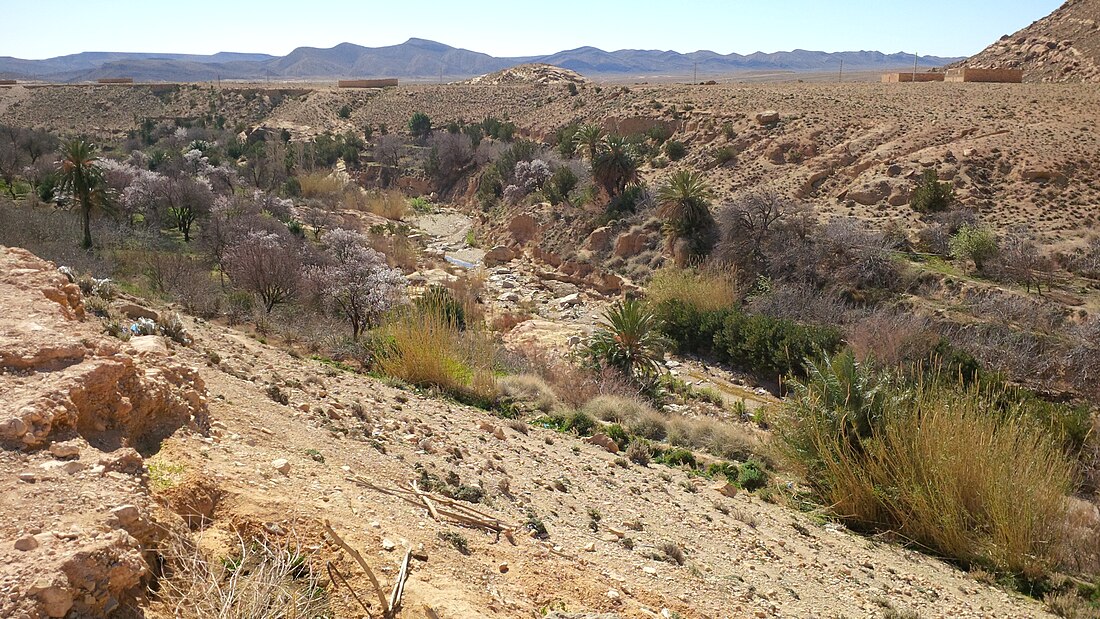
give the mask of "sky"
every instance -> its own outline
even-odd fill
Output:
[[[827,52],[865,50],[965,57],[1051,13],[1062,0],[670,0],[483,0],[384,0],[189,0],[182,2],[155,0],[0,0],[0,21],[5,23],[0,41],[0,56],[39,59],[85,51],[145,52],[209,54],[221,51],[252,52],[284,55],[298,46],[329,47],[344,41],[370,47],[394,45],[414,36],[497,56],[537,56],[588,45],[611,51],[619,49],[657,49],[687,52],[705,49],[724,54],[785,51],[803,49]]]

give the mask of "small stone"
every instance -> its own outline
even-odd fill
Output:
[[[286,459],[280,458],[272,461],[271,464],[272,467],[279,472],[285,475],[289,473],[291,466],[289,462]]]
[[[587,552],[595,552],[595,544],[594,542],[590,542],[584,546],[584,551]]]
[[[647,566],[643,567],[643,572],[649,575],[656,575],[657,571],[654,567],[650,566]]]
[[[616,601],[620,599],[620,594],[617,590],[613,589],[609,589],[605,595],[611,600]]]
[[[417,545],[416,549],[411,553],[411,557],[416,560],[427,563],[429,556],[423,544],[422,543]]]
[[[38,480],[33,472],[23,472],[18,475],[18,479],[23,482],[28,483],[34,483]]]
[[[28,551],[33,550],[39,546],[38,540],[32,535],[26,535],[15,541],[14,548],[19,551]]]
[[[396,544],[390,539],[387,538],[382,540],[382,546],[384,550],[388,551],[392,551],[396,549]]]
[[[61,468],[66,474],[70,475],[74,475],[78,473],[87,468],[87,465],[81,462],[77,461],[69,461],[64,463],[64,464]]]
[[[74,458],[79,457],[80,453],[80,449],[78,445],[71,442],[62,442],[50,444],[49,451],[54,457],[61,459]]]
[[[715,491],[724,496],[731,498],[735,497],[737,495],[738,491],[737,487],[727,481],[720,481],[715,484],[712,487]]]
[[[379,529],[381,526],[380,522],[376,521],[371,521],[369,524],[370,527],[375,529]]]
[[[111,512],[118,520],[124,526],[134,523],[139,518],[140,513],[137,507],[133,505],[122,505],[111,510]]]
[[[500,573],[507,573],[509,570],[509,565],[507,562],[503,562],[499,564],[498,569]]]

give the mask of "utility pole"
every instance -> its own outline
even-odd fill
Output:
[[[914,54],[914,59],[913,78],[912,80],[915,84],[917,80],[916,76],[917,72],[918,58],[918,54],[916,51]]]
[[[693,81],[693,85],[697,85],[698,83],[697,72],[698,66],[698,62],[696,61],[694,62]]]
[[[439,84],[441,84],[442,86],[443,80],[443,64],[442,61],[440,67]]]
[[[839,82],[842,83],[843,81],[843,58],[841,58],[840,61],[839,78]]]

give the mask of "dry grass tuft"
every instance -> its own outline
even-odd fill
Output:
[[[492,371],[492,365],[497,355],[495,342],[486,334],[477,330],[460,331],[455,323],[432,306],[419,310],[402,312],[384,328],[386,345],[379,355],[379,367],[384,373],[417,386],[438,388],[455,396],[473,398],[480,402],[494,401],[498,394],[497,383]]]
[[[315,172],[303,175],[297,177],[300,185],[301,197],[309,199],[319,199],[337,196],[344,190],[344,183],[339,179],[330,174],[323,172]]]
[[[290,538],[283,540],[265,537],[246,540],[241,537],[236,553],[226,557],[209,557],[189,539],[177,537],[170,540],[163,552],[166,576],[160,580],[159,603],[164,605],[171,615],[183,619],[309,619],[330,614],[327,594],[321,587],[321,575],[314,570],[308,551]]]
[[[664,268],[655,273],[646,289],[646,299],[655,306],[667,301],[674,300],[684,303],[700,312],[708,312],[730,307],[735,303],[739,295],[736,283],[736,273],[732,268],[719,265],[710,265],[696,269]]]
[[[395,221],[401,221],[409,214],[409,207],[407,199],[401,192],[391,190],[387,191],[375,190],[369,192],[357,188],[344,194],[344,207],[350,210],[365,211]]]
[[[531,374],[523,374],[503,377],[499,381],[500,390],[502,395],[513,400],[530,403],[537,409],[545,413],[549,412],[558,404],[558,399],[551,386],[539,376]]]

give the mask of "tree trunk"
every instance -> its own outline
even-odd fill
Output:
[[[82,247],[86,250],[90,250],[92,247],[92,241],[90,229],[90,214],[91,206],[86,200],[82,204],[82,213],[83,235]]]

